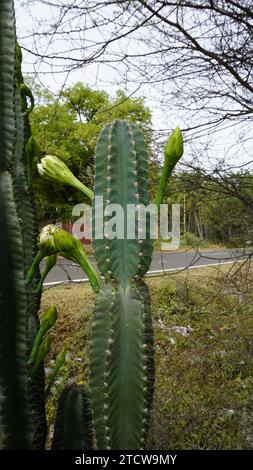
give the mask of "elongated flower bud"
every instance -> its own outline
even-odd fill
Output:
[[[67,184],[79,190],[88,197],[92,200],[93,198],[93,192],[89,189],[76,178],[70,170],[65,163],[55,156],[51,155],[48,155],[42,159],[40,163],[37,164],[39,174],[47,179],[53,181],[57,181],[58,183]]]
[[[183,154],[183,138],[181,130],[177,126],[170,136],[164,148],[164,165],[159,185],[156,198],[155,199],[155,203],[159,206],[162,202],[166,188],[168,180],[175,166],[182,156]]]
[[[34,343],[28,363],[30,365],[36,362],[36,358],[42,341],[45,335],[52,327],[55,323],[57,319],[57,311],[55,306],[51,306],[42,314],[41,318],[41,322],[40,327],[36,336]]]
[[[31,135],[26,145],[25,151],[26,151],[27,162],[28,174],[28,183],[30,187],[32,180],[32,172],[34,159],[38,151],[38,149],[36,141],[33,135]]]
[[[165,164],[169,165],[171,168],[173,165],[173,168],[182,156],[183,154],[183,138],[182,133],[179,127],[176,127],[170,136],[164,148]]]
[[[64,364],[66,359],[66,349],[63,349],[59,354],[56,359],[54,367],[49,377],[47,386],[45,392],[45,397],[46,399],[49,395],[55,380],[59,372],[59,371]]]
[[[53,232],[53,242],[57,252],[64,257],[73,261],[79,264],[87,275],[90,281],[91,285],[95,292],[98,292],[100,284],[99,278],[97,273],[92,266],[89,261],[83,246],[81,242],[72,235],[58,227],[57,226]]]
[[[57,311],[55,305],[51,306],[41,315],[41,326],[44,328],[45,332],[49,330],[55,323],[57,319]]]
[[[51,336],[47,336],[43,341],[40,346],[38,351],[34,365],[33,365],[31,373],[32,377],[34,377],[40,365],[48,353],[49,353],[51,346],[52,339]]]
[[[90,281],[91,285],[95,292],[99,292],[100,281],[97,273],[89,261],[83,246],[81,242],[72,235],[58,227],[51,224],[43,228],[40,234],[38,244],[39,251],[27,275],[27,283],[31,282],[39,262],[46,256],[55,255],[60,255],[79,264],[87,275]]]

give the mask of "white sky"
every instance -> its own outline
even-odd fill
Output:
[[[167,103],[163,105],[158,102],[157,97],[159,92],[154,85],[146,84],[136,91],[135,86],[126,81],[122,87],[117,84],[119,77],[114,69],[100,65],[89,65],[82,69],[78,69],[68,75],[66,73],[52,73],[51,69],[44,64],[37,58],[23,51],[23,73],[28,74],[36,72],[36,77],[38,81],[55,93],[59,91],[64,84],[70,86],[80,81],[89,86],[107,91],[112,97],[118,88],[121,88],[129,94],[134,92],[134,96],[141,96],[145,97],[145,103],[150,107],[152,114],[153,129],[171,129],[178,125],[182,128],[188,127],[191,123],[189,121],[189,115],[173,109],[173,103]],[[20,39],[21,45],[26,45],[31,48],[31,39],[25,37],[34,32],[41,21],[51,18],[53,24],[54,13],[54,9],[41,4],[37,3],[28,9],[22,5],[22,0],[14,0],[16,11],[17,34]],[[232,165],[238,163],[238,149],[232,145],[242,129],[234,127],[231,132],[230,128],[218,132],[211,141],[211,160],[219,159],[224,157],[228,158]],[[240,149],[240,154],[239,159],[242,163],[249,160],[249,155],[251,152],[251,145],[246,143],[245,150]],[[68,47],[59,38],[58,46],[61,50]],[[45,38],[44,51],[45,55],[49,49],[48,40]],[[193,149],[188,148],[186,143],[185,150],[185,155],[192,153]],[[203,164],[206,164],[205,157],[203,157]],[[202,141],[202,145],[206,142]]]

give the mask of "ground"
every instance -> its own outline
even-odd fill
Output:
[[[155,338],[156,376],[156,387],[148,445],[152,449],[253,449],[253,274],[249,265],[242,266],[237,264],[234,268],[226,267],[222,270],[206,268],[171,276],[165,276],[147,280],[151,293]],[[58,352],[65,346],[68,351],[67,361],[61,372],[47,406],[49,423],[53,423],[55,411],[55,404],[61,390],[67,382],[87,383],[88,377],[88,345],[94,301],[94,296],[88,284],[81,284],[50,288],[43,293],[42,310],[52,304],[56,304],[58,311],[58,319],[52,333],[53,343],[50,358],[47,362],[47,368],[51,367]]]

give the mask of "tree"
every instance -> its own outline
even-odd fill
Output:
[[[35,47],[28,46],[25,41],[21,41],[25,48],[39,60],[50,65],[50,72],[64,70],[70,73],[82,67],[97,66],[97,76],[109,74],[112,67],[115,71],[113,80],[122,86],[127,82],[132,89],[143,87],[146,93],[156,88],[156,98],[163,110],[176,111],[184,122],[189,139],[201,138],[205,150],[211,135],[222,128],[228,132],[228,126],[233,126],[235,138],[245,143],[243,152],[249,151],[246,142],[253,137],[250,125],[252,120],[253,110],[252,98],[253,92],[252,38],[253,24],[252,0],[174,0],[170,1],[156,0],[126,0],[103,2],[96,0],[81,3],[73,0],[36,0],[50,9],[55,21],[45,19],[32,35]],[[168,133],[167,129],[156,129],[163,136]],[[45,37],[48,41],[47,52],[43,52]],[[61,42],[59,46],[55,47],[56,42],[60,36]]]
[[[122,91],[118,91],[115,98],[110,98],[108,94],[103,91],[97,91],[78,83],[76,85],[61,92],[59,97],[55,97],[47,92],[43,103],[36,107],[31,115],[32,131],[41,150],[40,157],[44,154],[55,155],[64,161],[75,175],[89,187],[93,188],[93,171],[95,148],[98,135],[105,124],[117,118],[126,118],[133,122],[138,123],[145,133],[147,142],[150,143],[151,115],[142,98],[130,99]],[[38,197],[38,205],[40,218],[44,217],[49,218],[68,221],[70,217],[73,204],[80,202],[80,195],[77,191],[51,183],[39,177],[35,166],[34,171],[34,183]],[[37,89],[41,99],[43,102],[43,92]]]
[[[43,65],[43,73],[59,72],[74,73],[81,68],[89,71],[91,67],[97,81],[108,78],[108,82],[122,87],[126,85],[131,92],[137,91],[147,95],[155,92],[156,105],[168,116],[168,124],[162,127],[154,122],[153,127],[156,142],[164,143],[176,115],[184,122],[184,134],[187,148],[183,169],[190,172],[192,191],[204,198],[203,187],[209,188],[209,197],[224,200],[231,199],[227,207],[232,220],[238,212],[231,207],[243,207],[242,212],[252,219],[252,193],[239,189],[250,181],[253,160],[251,146],[253,135],[252,128],[253,106],[253,45],[252,41],[253,25],[252,0],[173,0],[169,1],[139,0],[122,0],[78,2],[74,0],[37,0],[51,11],[54,23],[48,15],[34,33],[20,40],[25,50]],[[159,146],[152,151],[159,164]],[[156,179],[157,164],[155,164],[153,175],[154,183]],[[61,40],[60,45],[56,47],[59,36]],[[47,48],[45,53],[45,38],[47,42]],[[198,179],[192,176],[198,173]],[[30,0],[31,9],[34,2]]]

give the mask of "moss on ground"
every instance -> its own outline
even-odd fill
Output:
[[[208,268],[182,273],[174,277],[166,276],[147,280],[151,293],[155,335],[156,374],[156,388],[148,446],[155,449],[253,449],[253,441],[253,274],[247,265],[238,270],[238,266],[231,268],[225,267],[224,271]],[[94,301],[94,297],[89,284],[57,287],[46,290],[43,294],[42,310],[54,303],[58,310],[58,319],[53,331],[53,342],[51,355],[45,366],[50,367],[58,352],[65,346],[68,351],[67,362],[63,368],[47,407],[49,423],[53,423],[56,399],[66,383],[86,383],[88,379],[88,344]]]

